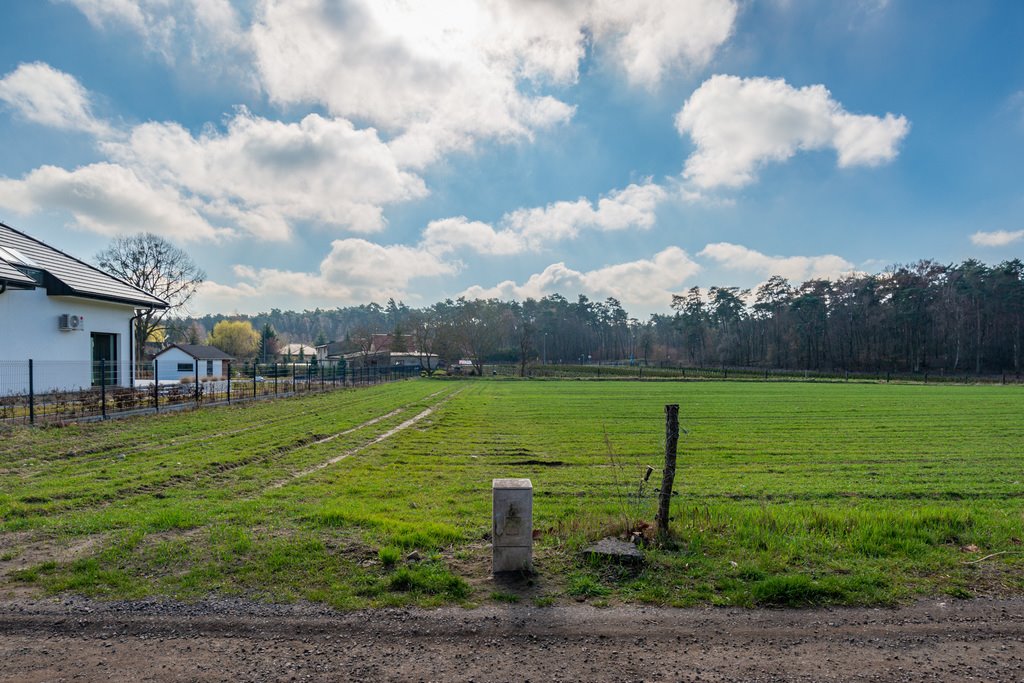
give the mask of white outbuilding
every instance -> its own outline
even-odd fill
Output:
[[[201,381],[208,378],[221,378],[227,376],[227,362],[233,360],[231,356],[220,349],[212,346],[184,344],[172,344],[159,352],[154,358],[156,364],[158,381],[179,381],[184,378],[197,378]]]

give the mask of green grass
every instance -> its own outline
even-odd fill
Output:
[[[102,597],[166,596],[190,600],[217,593],[274,601],[313,600],[344,608],[390,605],[572,600],[670,605],[731,605],[890,604],[925,595],[1019,595],[1024,592],[1024,418],[1024,394],[1019,387],[739,382],[459,381],[418,380],[364,389],[106,423],[7,431],[0,439],[0,534],[8,535],[3,562],[26,556],[38,560],[6,579],[52,592],[71,591]],[[537,575],[531,583],[544,597],[496,585],[489,579],[490,479],[527,476],[533,480]],[[670,547],[645,549],[646,566],[636,571],[579,560],[584,544],[655,516],[666,403],[679,403],[682,427]],[[379,437],[418,415],[420,421],[384,440]],[[656,472],[638,497],[640,477],[649,464]],[[348,452],[348,457],[298,478],[291,478]],[[991,553],[1004,553],[974,565],[965,563]]]

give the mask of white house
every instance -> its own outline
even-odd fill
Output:
[[[228,369],[226,361],[234,360],[231,356],[213,346],[183,344],[174,344],[162,350],[154,357],[157,369],[157,377],[159,381],[180,381],[183,377],[195,378],[198,370],[198,376],[200,380],[210,377],[225,377]]]
[[[314,358],[318,358],[318,347],[311,346],[299,343],[291,343],[284,346],[278,351],[277,356],[282,359],[299,362],[304,361],[308,361]]]
[[[0,363],[6,367],[0,393],[22,393],[28,390],[27,360],[33,359],[33,388],[37,392],[86,388],[100,383],[100,361],[105,368],[107,385],[128,385],[132,383],[134,317],[143,310],[168,308],[166,302],[65,253],[0,222]]]

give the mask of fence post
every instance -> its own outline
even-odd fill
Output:
[[[102,419],[106,419],[106,361],[101,358],[100,363],[101,409],[101,415]]]
[[[194,389],[194,399],[197,404],[200,400],[199,377],[199,360],[195,358]]]
[[[159,383],[158,360],[154,359],[154,379],[153,377],[154,385],[154,390],[153,394],[154,402],[154,408],[155,412],[159,412]]]
[[[255,400],[257,393],[257,385],[258,363],[254,361],[253,368],[253,379],[252,381],[253,397]]]
[[[28,359],[28,372],[29,410],[30,424],[35,424],[34,378],[34,363],[33,359]]]
[[[679,430],[678,416],[679,404],[666,404],[665,409],[665,461],[659,497],[658,510],[656,518],[657,534],[663,543],[668,540],[670,507],[672,491],[675,476]]]
[[[227,364],[227,401],[229,405],[231,402],[231,373],[232,369],[230,360],[224,362]]]

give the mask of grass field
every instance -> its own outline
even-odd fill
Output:
[[[1018,387],[797,383],[420,380],[286,400],[94,424],[0,433],[0,593],[71,591],[109,598],[156,596],[195,599],[215,593],[278,601],[304,598],[345,608],[376,605],[585,600],[599,604],[627,601],[669,605],[885,604],[925,595],[1018,595],[1024,593],[1024,392]],[[581,561],[578,551],[589,541],[654,518],[658,473],[638,497],[639,479],[648,464],[660,473],[665,403],[679,403],[683,428],[672,520],[675,547],[646,548],[646,568],[636,571]],[[506,476],[529,477],[534,483],[535,577],[499,584],[489,578],[490,480]]]

